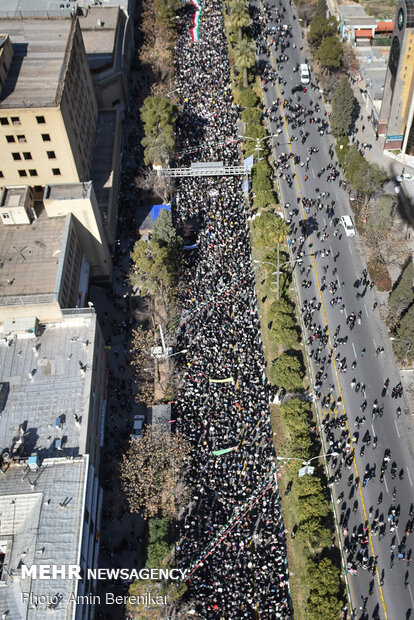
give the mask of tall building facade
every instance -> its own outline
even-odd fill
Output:
[[[86,54],[78,19],[74,17],[70,19],[56,20],[38,19],[0,20],[0,45],[0,184],[15,185],[27,184],[40,192],[49,182],[70,183],[90,180],[91,173],[98,109]]]
[[[378,134],[385,136],[385,143],[384,148],[388,150],[401,150],[403,154],[414,155],[414,126],[413,122],[414,110],[414,0],[400,0],[398,4],[384,89],[384,94],[380,114],[378,129]]]

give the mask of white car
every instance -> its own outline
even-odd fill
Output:
[[[300,64],[300,77],[301,83],[306,85],[310,83],[310,73],[309,68],[307,64]]]
[[[396,176],[396,181],[399,183],[406,180],[412,180],[414,179],[414,175],[406,173],[403,173],[403,174]]]
[[[343,215],[345,216],[341,216],[340,221],[341,219],[341,223],[344,228],[346,236],[351,237],[355,236],[355,230],[354,225],[352,219],[349,215]]]

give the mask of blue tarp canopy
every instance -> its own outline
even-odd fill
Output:
[[[171,213],[171,208],[170,204],[158,204],[160,205],[155,205],[152,207],[150,212],[153,222],[155,222],[159,215],[162,210],[166,210]]]

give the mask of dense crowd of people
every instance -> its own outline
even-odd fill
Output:
[[[199,613],[202,618],[250,618],[258,616],[262,619],[288,618],[290,614],[290,598],[285,553],[284,532],[280,510],[269,411],[269,394],[266,384],[242,183],[242,178],[237,177],[201,177],[180,179],[175,214],[178,228],[189,220],[197,220],[197,248],[188,252],[182,276],[181,303],[183,315],[179,337],[179,348],[190,350],[177,402],[177,427],[194,445],[188,477],[193,493],[190,504],[181,520],[177,556],[180,567],[187,570],[187,582]],[[178,86],[183,105],[179,115],[177,135],[181,153],[180,164],[187,167],[191,161],[191,146],[203,144],[203,161],[222,161],[227,165],[239,164],[239,155],[234,138],[237,134],[237,116],[232,98],[221,2],[210,0],[203,5],[203,18],[199,43],[192,44],[187,28],[179,37],[175,53]],[[213,453],[229,448],[229,452],[219,455]]]

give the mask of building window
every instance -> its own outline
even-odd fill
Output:
[[[37,171],[34,169],[29,169],[29,172],[30,176],[37,176]]]
[[[18,173],[20,177],[26,177],[27,175],[27,174],[26,170],[18,170]]]
[[[59,168],[53,168],[52,171],[53,175],[57,176],[61,175],[61,172]]]
[[[56,159],[56,156],[54,151],[47,151],[47,155],[49,159]]]
[[[46,123],[45,118],[44,116],[36,116],[36,120],[38,124],[44,124]]]
[[[18,142],[23,143],[27,142],[26,141],[26,139],[25,135],[17,135],[17,138]]]
[[[21,125],[20,118],[18,117],[11,117],[11,121],[13,125]]]
[[[34,187],[34,191],[37,193],[39,193],[43,191],[43,187],[39,185],[35,185]]]
[[[14,152],[13,151],[12,156],[15,161],[21,160],[21,156],[20,153]]]
[[[23,156],[25,160],[31,160],[32,158],[31,153],[29,152],[23,152]]]
[[[2,218],[5,219],[9,219],[9,217],[10,217],[8,213],[2,213]]]
[[[9,122],[7,118],[6,117],[2,117],[1,119],[0,117],[0,125],[9,125]]]
[[[15,141],[15,137],[12,135],[6,135],[6,141],[9,143],[14,143]]]
[[[42,140],[46,142],[51,141],[50,135],[48,134],[42,134]]]

